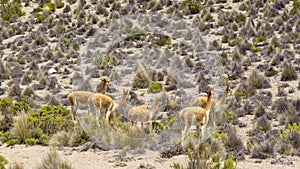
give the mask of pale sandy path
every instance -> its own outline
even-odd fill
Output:
[[[169,166],[175,162],[179,162],[183,163],[188,158],[183,155],[174,157],[170,159],[165,159],[159,158],[159,152],[147,151],[146,154],[134,155],[127,154],[128,158],[125,157],[126,162],[121,162],[127,165],[123,167],[119,167],[115,166],[116,162],[116,155],[120,154],[120,150],[100,151],[102,150],[89,150],[84,152],[80,152],[74,148],[67,148],[63,148],[58,150],[57,151],[62,160],[71,163],[73,169],[99,169],[122,168],[137,168],[141,164],[149,164],[154,167],[163,169],[167,169],[172,168]],[[0,154],[2,155],[12,164],[16,162],[23,165],[25,169],[30,169],[35,168],[40,165],[42,160],[52,148],[48,146],[39,146],[39,145],[27,147],[24,145],[16,145],[12,147],[0,146]]]

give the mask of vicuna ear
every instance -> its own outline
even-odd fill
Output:
[[[123,89],[123,93],[129,94],[129,89],[125,90],[127,89]]]

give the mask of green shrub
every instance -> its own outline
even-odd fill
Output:
[[[33,131],[33,138],[39,139],[39,143],[44,144],[48,144],[49,141],[53,134],[57,133],[59,131],[69,131],[74,128],[74,124],[72,122],[68,121],[70,118],[70,110],[66,109],[65,107],[59,106],[44,106],[38,111],[34,112],[29,115],[28,116],[28,123],[30,127]]]
[[[63,8],[65,5],[65,3],[63,2],[58,2],[56,5],[58,9]]]
[[[9,3],[5,3],[5,1],[1,1],[0,8],[0,15],[3,20],[11,21],[13,16],[15,15],[19,17],[25,14],[22,10],[22,7],[20,3],[14,3],[16,2],[12,3],[8,2]]]
[[[129,38],[132,40],[140,40],[149,35],[144,29],[138,28],[133,28],[130,33]]]
[[[256,48],[258,45],[258,43],[268,40],[267,39],[265,36],[261,36],[259,37],[258,37],[254,39],[253,40],[253,44]]]
[[[2,98],[4,99],[0,99],[0,110],[2,114],[2,115],[7,114],[17,115],[17,114],[22,112],[23,111],[27,112],[31,110],[31,108],[28,104],[28,103],[23,101],[19,102],[14,102],[12,98]]]
[[[8,163],[8,161],[4,156],[0,155],[0,169],[5,169],[5,165],[9,164]]]
[[[235,160],[233,155],[230,155],[226,160],[224,163],[224,165],[223,169],[234,169],[237,167],[235,167],[237,163],[237,160]]]
[[[293,125],[289,124],[286,129],[278,133],[280,140],[279,146],[279,150],[278,151],[283,154],[291,155],[295,155],[297,151],[300,147],[300,124],[294,123]]]
[[[35,14],[35,18],[36,18],[38,23],[42,23],[47,17],[45,14],[41,13],[37,13]]]
[[[245,15],[242,13],[237,13],[235,17],[235,20],[237,23],[241,22],[246,21],[246,17],[247,19],[246,15]]]
[[[17,60],[19,64],[23,64],[21,65],[26,64],[26,62],[24,58],[21,58]]]
[[[28,145],[34,145],[38,143],[38,139],[32,138],[29,138],[25,139],[25,144]]]
[[[49,13],[55,12],[56,8],[56,4],[51,2],[47,3],[46,2],[43,6],[44,10]]]
[[[262,50],[262,48],[260,47],[253,47],[252,50],[254,52],[261,52]]]
[[[202,8],[201,6],[201,2],[196,0],[184,0],[182,3],[182,5],[183,7],[187,7],[189,10],[191,14],[196,14],[200,12]]]
[[[299,9],[300,7],[300,0],[294,0],[293,3],[293,7],[297,9]]]
[[[150,92],[153,93],[158,93],[162,91],[162,83],[157,82],[153,82],[155,83],[152,83],[149,89]]]

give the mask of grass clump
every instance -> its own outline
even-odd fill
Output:
[[[253,47],[252,50],[254,52],[261,52],[262,50],[262,48],[260,47]]]
[[[199,145],[194,149],[190,149],[190,148],[187,150],[188,154],[188,160],[187,165],[185,165],[177,163],[173,163],[170,168],[177,169],[225,169],[235,169],[237,164],[237,160],[236,159],[235,160],[233,155],[229,155],[224,162],[223,166],[222,167],[221,160],[221,155],[217,153],[215,154],[211,153],[211,149],[207,143],[202,143]]]
[[[5,169],[5,165],[9,164],[8,163],[8,161],[4,156],[0,155],[0,169]]]
[[[18,119],[14,124],[13,132],[17,140],[19,140],[19,143],[25,143],[27,141],[31,145],[35,144],[33,142],[34,139],[31,139],[32,134],[29,127],[27,115],[23,112],[18,116]]]
[[[182,6],[185,7],[187,7],[191,15],[192,14],[196,14],[200,12],[202,8],[201,5],[200,1],[194,0],[185,0],[182,2]]]
[[[248,85],[258,89],[266,88],[270,87],[270,85],[264,77],[264,76],[261,75],[258,71],[254,70],[250,75],[248,79]]]
[[[153,82],[155,83],[152,83],[149,89],[150,92],[153,93],[158,93],[162,91],[162,83],[157,82]]]
[[[255,127],[257,128],[255,129],[258,129],[264,132],[266,132],[270,130],[271,130],[271,123],[267,120],[265,116],[261,117],[260,117],[257,122]]]
[[[1,57],[0,60],[0,78],[3,79],[9,79],[11,76],[10,72],[6,65],[5,65],[3,60],[2,59]]]
[[[300,155],[299,149],[300,147],[300,124],[294,123],[293,124],[289,124],[286,129],[278,133],[280,139],[279,146],[279,153],[285,154],[288,155]]]
[[[134,77],[132,85],[134,85],[131,87],[136,88],[146,88],[150,87],[151,84],[151,80],[148,75],[146,71],[141,71],[137,73]]]
[[[56,4],[51,2],[47,3],[46,2],[43,6],[44,10],[49,13],[55,12],[56,8]]]
[[[238,88],[235,92],[234,95],[240,97],[244,98],[248,98],[253,95],[257,93],[256,92],[252,86],[245,84],[240,84]]]
[[[154,37],[151,41],[153,45],[154,44],[161,46],[170,45],[172,44],[172,41],[170,37],[166,35],[159,34],[155,36],[157,36],[158,37]]]
[[[51,151],[47,153],[47,156],[43,158],[42,163],[41,165],[36,168],[40,169],[72,169],[71,164],[70,164],[67,162],[63,161],[59,155],[55,150],[51,150]]]
[[[263,42],[267,40],[268,39],[264,36],[259,36],[261,37],[258,37],[254,39],[253,40],[253,44],[256,48],[260,42]]]
[[[237,13],[235,17],[236,24],[237,23],[238,23],[246,21],[246,17],[247,19],[246,15],[245,15],[242,13]]]
[[[16,2],[11,2],[13,3],[6,1],[1,1],[0,6],[0,15],[3,20],[6,20],[11,22],[13,17],[16,16],[18,16],[19,17],[24,15],[25,14],[22,10],[22,8],[21,4]]]
[[[284,63],[282,67],[283,70],[282,71],[281,80],[284,81],[297,80],[298,78],[298,74],[294,67],[292,65],[285,62]]]
[[[146,30],[139,28],[133,28],[130,33],[129,37],[130,39],[135,41],[137,40],[141,40],[147,36],[148,36],[148,32],[147,34]]]
[[[251,157],[253,158],[264,159],[269,158],[274,156],[274,144],[272,142],[268,141],[265,141],[262,143],[254,145],[251,151]]]

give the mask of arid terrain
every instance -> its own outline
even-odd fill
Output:
[[[278,168],[297,169],[300,165],[300,0],[209,0],[202,2],[195,0],[65,0],[22,1],[2,1],[0,7],[0,157],[4,157],[7,161],[0,159],[0,167],[13,168],[87,168],[91,169],[114,168],[162,169],[173,168],[177,169],[190,168],[236,168],[240,169],[265,168]],[[101,80],[106,75],[110,80],[105,93],[117,103],[115,116],[117,120],[109,124],[103,119],[99,123],[87,113],[87,107],[79,107],[78,113],[79,119],[76,124],[71,120],[68,96],[71,92],[78,91],[100,92],[103,87]],[[202,137],[200,146],[196,146],[196,127],[192,126],[186,140],[180,143],[182,127],[177,115],[183,108],[193,106],[194,99],[200,96],[206,97],[204,91],[209,89],[214,92],[213,98],[224,99],[210,114],[206,135]],[[141,128],[140,124],[134,127],[130,125],[129,108],[141,105],[148,108],[153,115],[153,129]],[[223,94],[226,86],[230,86],[231,92]],[[155,107],[155,98],[161,98],[161,102]],[[129,93],[125,100],[121,99],[127,89]]]

